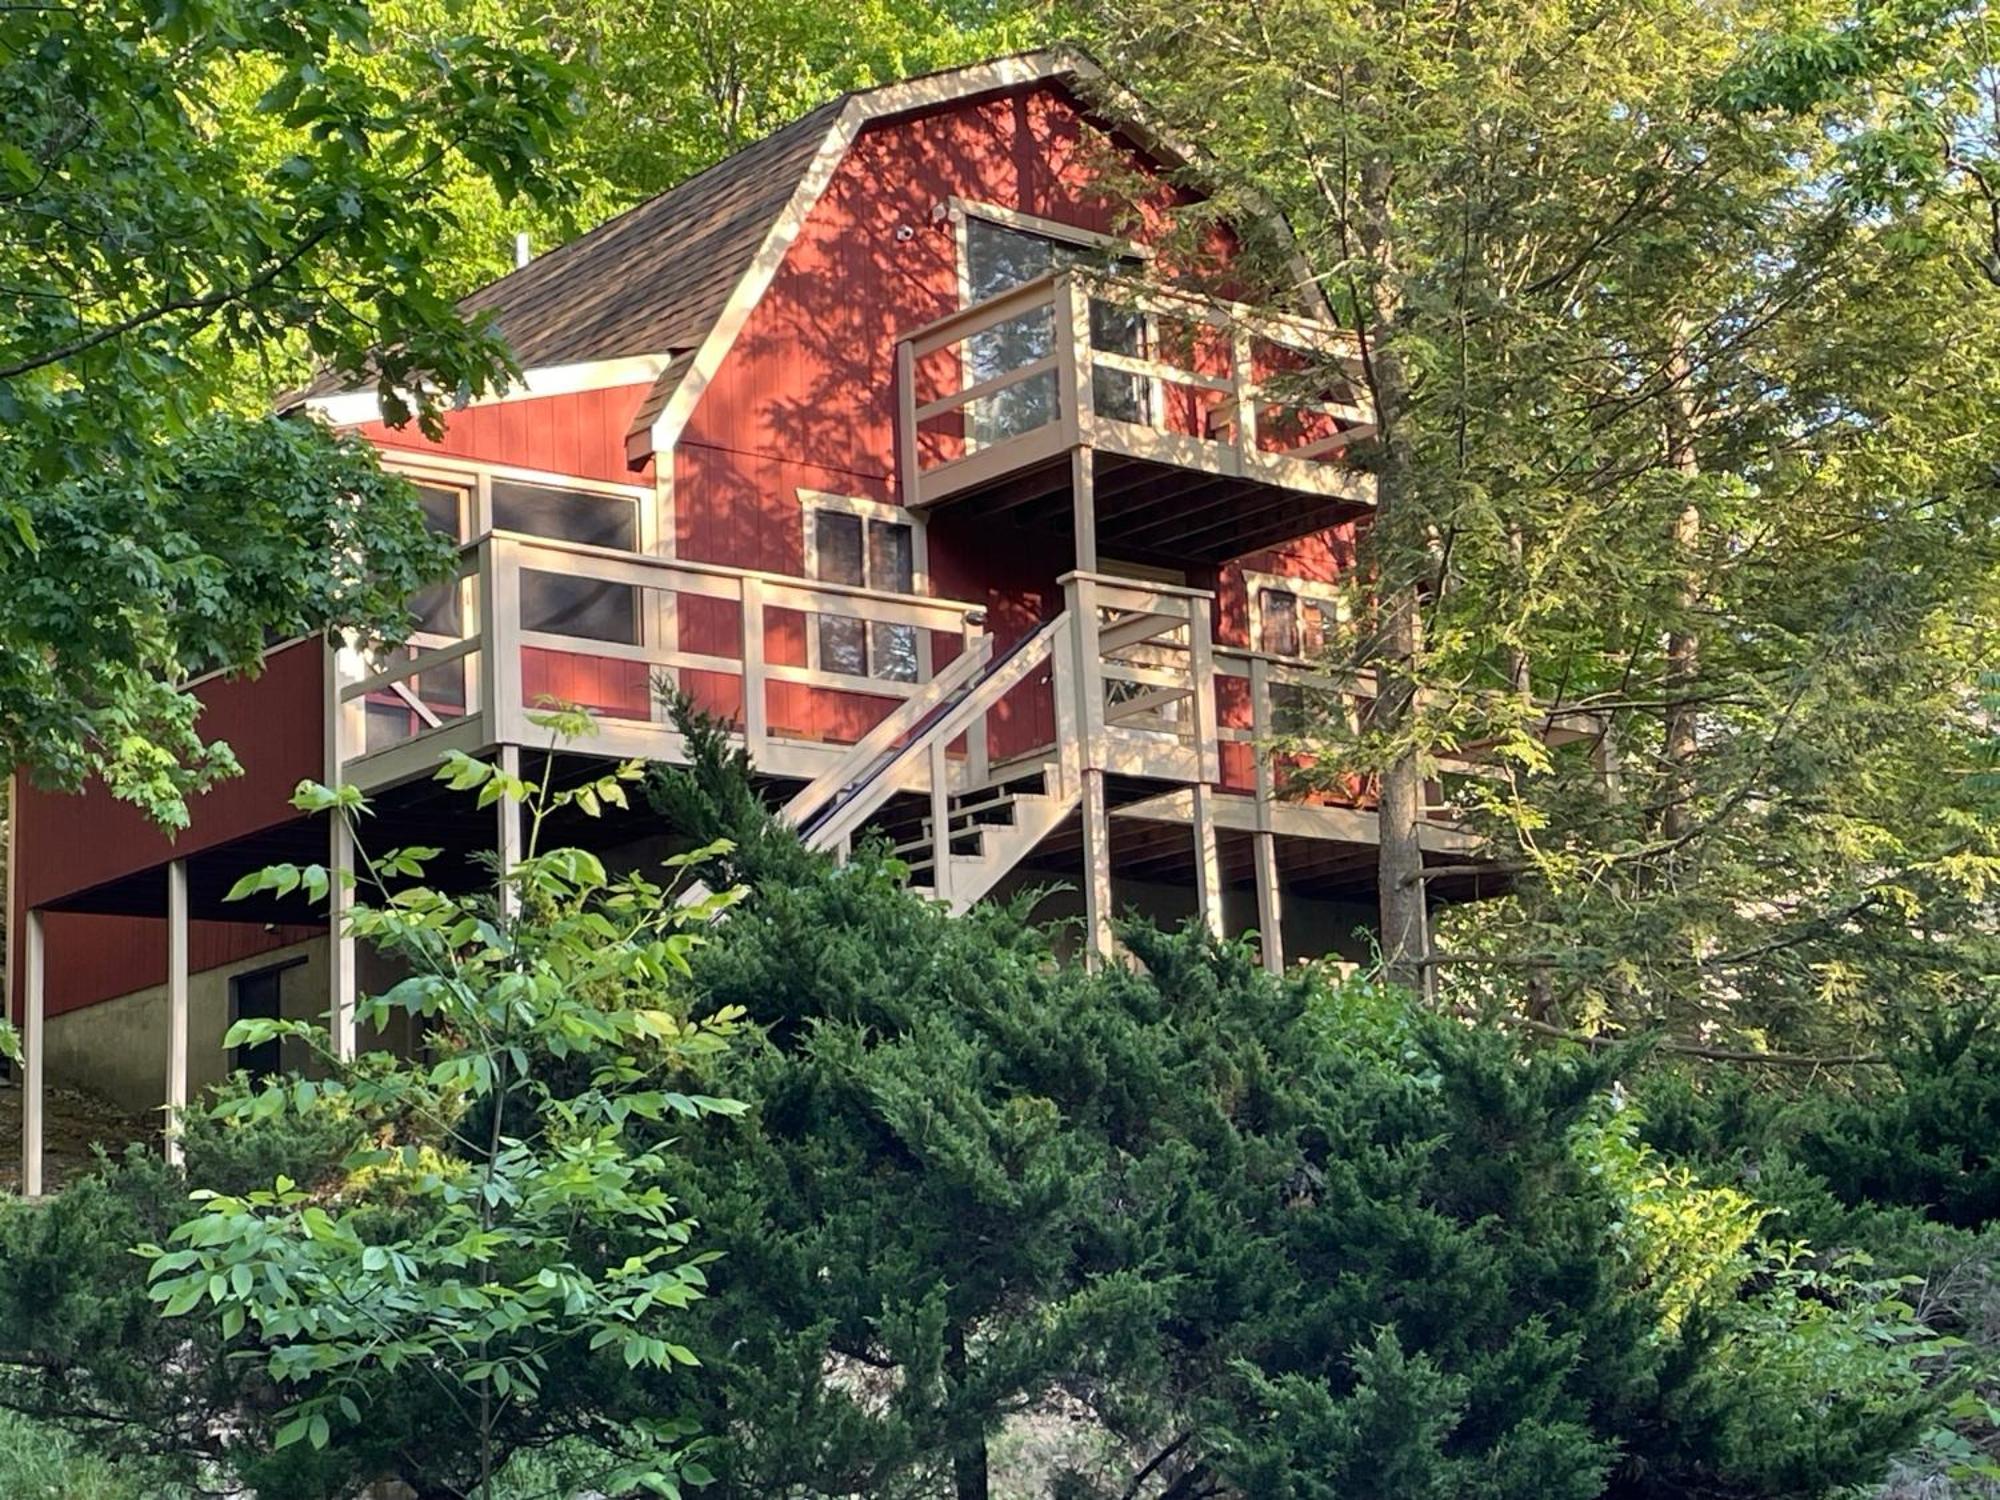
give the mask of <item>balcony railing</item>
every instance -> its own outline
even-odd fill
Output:
[[[432,768],[446,749],[546,742],[548,735],[529,716],[554,704],[581,705],[597,720],[592,739],[575,750],[674,760],[682,753],[662,696],[676,690],[738,731],[756,764],[777,774],[816,775],[898,703],[912,695],[984,630],[979,606],[496,532],[465,548],[455,586],[454,635],[423,635],[389,653],[340,652],[336,758],[360,785],[382,784]]]
[[[1353,495],[1357,476],[1341,461],[1350,447],[1373,432],[1373,418],[1345,376],[1354,358],[1349,340],[1329,326],[1078,269],[1042,277],[930,324],[899,344],[900,462],[908,504],[924,507],[1042,465],[1077,447],[1320,495]]]

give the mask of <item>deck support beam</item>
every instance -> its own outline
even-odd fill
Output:
[[[1281,974],[1285,967],[1282,927],[1282,899],[1273,832],[1261,831],[1253,835],[1259,931],[1263,963],[1268,973]]]
[[[188,873],[185,859],[175,859],[166,868],[168,941],[166,1074],[164,1096],[164,1154],[169,1165],[182,1166],[184,1159],[182,1134],[189,1097],[190,966]]]
[[[1095,505],[1094,452],[1086,446],[1073,449],[1070,457],[1073,523],[1075,538],[1075,567],[1079,572],[1095,573],[1099,565]]]
[[[519,915],[520,905],[518,893],[508,880],[523,857],[523,818],[521,801],[513,795],[502,795],[496,802],[495,865],[499,909],[503,917],[512,918]],[[499,768],[509,783],[518,784],[521,774],[520,748],[516,745],[506,744],[499,749]]]
[[[23,981],[22,1048],[22,1085],[21,1190],[24,1197],[37,1199],[44,1193],[45,1025],[45,938],[43,914],[39,909],[26,909],[18,947]]]
[[[1192,789],[1192,825],[1198,905],[1202,921],[1212,937],[1219,941],[1225,936],[1220,858],[1213,805],[1214,789],[1206,783],[1196,783]]]

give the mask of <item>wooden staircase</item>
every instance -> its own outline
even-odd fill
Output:
[[[960,657],[859,741],[841,763],[796,795],[783,811],[810,848],[840,852],[867,832],[884,833],[909,863],[913,884],[961,913],[987,893],[1077,807],[1082,788],[1060,759],[1008,767],[991,777],[971,747],[985,742],[973,732],[997,704],[1047,662],[1069,637],[1069,616],[1064,613],[992,660],[990,637]],[[967,750],[955,755],[952,746],[963,739]]]
[[[927,812],[918,819],[916,834],[896,844],[894,852],[908,860],[912,886],[945,901],[956,915],[982,898],[1076,810],[1078,792],[1064,793],[1059,763],[1051,762],[1034,767],[1013,769],[1004,780],[948,798],[946,814],[948,836],[940,841],[934,816]],[[950,863],[941,880],[936,865],[940,854]]]

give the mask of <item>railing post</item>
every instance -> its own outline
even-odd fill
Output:
[[[765,670],[765,611],[762,580],[746,577],[741,583],[742,717],[746,752],[754,764],[761,761],[765,753],[768,730],[768,709]],[[816,622],[808,617],[807,629],[815,628]]]
[[[1255,828],[1253,842],[1259,930],[1264,967],[1271,973],[1283,973],[1282,898],[1272,824],[1274,784],[1270,744],[1272,725],[1268,661],[1259,654],[1250,660],[1250,691],[1252,710],[1252,743],[1255,771]]]
[[[1240,454],[1246,457],[1257,452],[1256,388],[1251,337],[1241,327],[1231,329],[1231,382],[1237,447]]]
[[[1059,418],[1063,424],[1067,444],[1089,444],[1093,410],[1093,371],[1088,290],[1082,290],[1075,272],[1059,275],[1052,286],[1051,303],[1057,361]]]
[[[486,720],[483,739],[495,745],[518,742],[523,699],[520,634],[520,561],[517,546],[507,539],[489,536],[480,545],[479,575],[479,608],[481,708]]]
[[[1211,786],[1220,780],[1218,721],[1213,650],[1213,600],[1208,597],[1189,599],[1190,666],[1192,675],[1194,732],[1198,768],[1197,781]]]
[[[1094,579],[1084,574],[1072,574],[1066,579],[1067,611],[1071,620],[1070,640],[1076,715],[1074,729],[1081,769],[1103,769],[1105,746],[1105,705],[1099,636],[1098,587]]]

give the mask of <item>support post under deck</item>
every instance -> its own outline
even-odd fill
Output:
[[[45,938],[43,913],[37,909],[26,909],[19,946],[23,977],[23,1023],[22,1028],[23,1076],[21,1192],[25,1198],[38,1198],[44,1192],[45,1024]]]
[[[1211,935],[1219,941],[1225,936],[1219,851],[1213,804],[1214,789],[1206,783],[1196,783],[1192,789],[1192,824],[1198,906],[1203,923]]]
[[[189,1039],[190,977],[188,873],[185,860],[171,860],[166,869],[168,942],[166,1074],[164,1096],[164,1154],[170,1164],[180,1166],[184,1159],[182,1135],[189,1094]]]
[[[339,808],[330,813],[328,874],[329,992],[329,1029],[334,1056],[341,1061],[350,1061],[356,1056],[356,1012],[358,997],[358,977],[355,940],[348,926],[354,902],[355,848],[351,824]]]
[[[1101,967],[1114,951],[1111,925],[1112,893],[1109,824],[1103,770],[1089,767],[1082,772],[1082,815],[1087,966],[1093,971]]]

